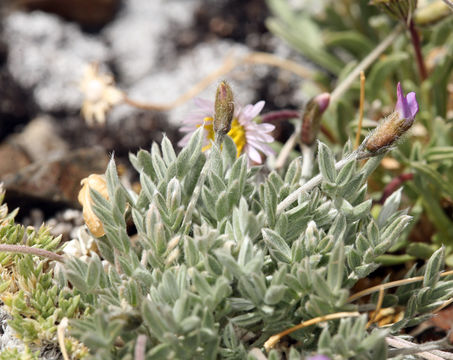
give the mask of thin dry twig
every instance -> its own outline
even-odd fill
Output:
[[[297,138],[298,138],[297,132],[294,132],[286,142],[279,153],[275,163],[275,169],[279,169],[283,167],[292,150],[293,150],[297,142]]]
[[[384,289],[382,286],[379,291],[379,295],[375,311],[374,311],[372,316],[368,322],[367,324],[367,328],[373,324],[379,313],[382,307],[384,296]]]
[[[360,71],[360,99],[359,116],[358,127],[356,135],[355,144],[354,148],[357,149],[359,145],[360,141],[360,137],[362,128],[364,109],[365,89],[365,78],[364,71]]]
[[[270,349],[275,348],[275,346],[281,339],[283,337],[291,333],[306,327],[325,321],[343,318],[352,317],[356,317],[360,316],[360,312],[340,312],[317,317],[303,322],[280,333],[272,336],[264,343],[264,347],[268,353]]]
[[[452,303],[453,303],[453,297],[449,299],[444,302],[437,308],[432,311],[433,315],[434,314],[440,311]]]
[[[67,352],[64,341],[65,339],[65,332],[67,328],[68,324],[68,320],[65,316],[61,321],[60,323],[57,327],[57,336],[60,349],[61,352],[64,359],[65,360],[70,360],[70,359]]]
[[[364,296],[369,295],[373,293],[382,289],[387,289],[408,284],[415,282],[422,281],[424,280],[424,276],[419,276],[410,278],[398,280],[384,284],[377,285],[361,291],[349,297],[348,302],[354,301]],[[453,275],[453,270],[449,270],[451,271],[442,272],[439,277],[443,277]]]
[[[170,110],[186,102],[196,96],[220,77],[226,75],[238,66],[245,64],[264,64],[280,68],[291,72],[302,78],[312,79],[312,71],[309,69],[301,65],[289,60],[280,58],[272,54],[261,52],[254,52],[237,59],[231,52],[226,58],[222,66],[208,75],[186,92],[170,103],[165,104],[140,102],[129,98],[125,93],[124,101],[125,103],[138,108],[146,110],[159,111],[163,111]]]
[[[409,341],[401,339],[392,335],[386,336],[386,342],[391,346],[400,350],[395,350],[391,351],[396,355],[412,355],[417,354],[417,356],[421,357],[428,360],[440,360],[453,359],[453,354],[438,350],[441,345],[443,347],[448,346],[448,340],[445,338],[438,341],[435,341],[423,344],[415,344]]]
[[[400,25],[388,36],[368,55],[358,64],[355,68],[333,91],[330,96],[330,104],[334,103],[344,92],[348,90],[358,75],[365,70],[388,48],[394,41],[404,28]],[[279,155],[277,163],[280,167],[285,163],[288,156],[296,145],[296,141],[290,137],[285,144],[282,150],[285,149],[285,152],[281,155]],[[297,131],[295,138],[299,138],[299,134]]]
[[[34,255],[47,258],[51,260],[57,261],[63,263],[65,258],[61,255],[59,255],[47,250],[21,245],[4,244],[0,244],[0,252],[10,252],[28,254]]]

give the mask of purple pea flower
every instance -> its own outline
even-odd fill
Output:
[[[414,92],[410,92],[405,97],[400,83],[397,83],[397,99],[394,112],[381,122],[371,134],[365,139],[364,144],[360,149],[366,149],[366,151],[359,150],[358,159],[370,157],[383,153],[393,146],[397,141],[413,124],[415,117],[419,110],[419,106]]]
[[[395,108],[395,112],[398,112],[400,119],[405,119],[404,125],[408,128],[411,126],[415,118],[415,117],[419,110],[419,106],[417,102],[415,92],[411,92],[404,96],[400,82],[398,82],[397,87],[397,100]]]

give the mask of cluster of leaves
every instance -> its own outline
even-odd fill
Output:
[[[81,295],[78,290],[70,289],[63,279],[55,275],[55,270],[49,261],[32,255],[7,252],[0,252],[0,298],[11,318],[8,323],[16,332],[18,337],[27,345],[33,349],[44,345],[58,347],[56,334],[57,326],[64,317],[71,318],[79,316],[84,310],[81,300]],[[49,229],[43,226],[37,231],[32,227],[25,227],[14,222],[14,218],[17,212],[8,213],[7,205],[3,203],[0,207],[0,238],[2,244],[21,245],[52,251],[56,250],[60,243],[60,237],[53,238],[50,234]],[[74,360],[83,357],[87,351],[77,340],[73,339],[67,344],[72,350]],[[7,349],[0,354],[1,358],[9,359],[19,353],[17,349]],[[27,348],[20,354],[24,359],[38,355]],[[2,204],[5,192],[0,187],[0,204]]]
[[[376,126],[376,121],[389,113],[394,104],[393,85],[402,80],[403,87],[416,92],[421,111],[417,118],[413,141],[401,143],[395,155],[400,164],[399,169],[391,174],[395,177],[402,173],[410,173],[415,178],[405,184],[412,204],[418,204],[411,213],[415,218],[414,227],[420,217],[427,216],[437,231],[433,238],[434,246],[412,246],[406,249],[407,253],[416,257],[425,258],[443,244],[447,246],[447,254],[452,253],[453,225],[448,209],[453,199],[450,185],[453,180],[453,136],[451,124],[453,105],[448,85],[453,82],[453,13],[439,0],[438,3],[422,7],[422,3],[413,15],[415,27],[421,38],[421,47],[428,73],[428,78],[421,82],[409,32],[402,32],[388,48],[384,56],[380,56],[366,70],[366,98],[374,102],[365,108],[362,136]],[[306,92],[315,95],[321,90],[332,89],[332,77],[337,85],[341,83],[363,58],[376,48],[385,37],[398,30],[398,22],[369,2],[363,1],[325,1],[314,6],[311,1],[297,4],[286,0],[266,0],[273,15],[267,22],[268,28],[320,68],[315,86],[305,86]],[[333,102],[324,117],[324,124],[336,138],[338,144],[342,144],[349,138],[354,137],[357,130],[359,82],[355,81],[351,88]],[[378,172],[374,180],[382,187],[393,179],[388,172]],[[453,265],[453,256],[447,256],[447,264]],[[399,3],[396,1],[388,0],[381,3]],[[409,257],[402,255],[401,261],[406,261]],[[408,243],[403,238],[400,247]]]
[[[319,147],[318,165],[323,178],[321,186],[302,194],[285,210],[278,207],[286,197],[300,187],[301,167],[299,159],[293,161],[283,173],[264,174],[258,167],[248,167],[245,156],[237,157],[235,145],[227,136],[221,151],[213,146],[208,161],[202,151],[202,128],[195,133],[190,142],[177,156],[169,140],[164,137],[161,147],[154,143],[150,152],[141,151],[129,159],[140,174],[141,190],[139,194],[129,191],[120,183],[113,159],[106,172],[109,199],[92,189],[95,213],[102,221],[106,234],[97,241],[101,256],[110,263],[103,267],[100,256],[94,255],[86,262],[73,257],[66,265],[66,276],[75,287],[85,293],[94,312],[81,319],[71,321],[72,333],[87,346],[93,359],[130,359],[145,344],[146,359],[217,359],[252,359],[269,337],[305,320],[338,312],[358,310],[358,306],[349,300],[352,286],[379,266],[375,260],[395,243],[411,218],[403,211],[398,211],[400,192],[390,197],[383,206],[380,217],[375,220],[370,214],[371,201],[366,199],[366,180],[379,163],[380,157],[371,159],[360,169],[352,156],[341,170],[336,170],[333,153],[322,142]],[[401,287],[396,294],[386,294],[384,301],[386,305],[410,303],[403,320],[388,329],[367,328],[367,313],[355,318],[331,321],[322,328],[313,326],[292,333],[280,348],[269,353],[270,358],[277,359],[284,353],[293,358],[319,351],[338,359],[385,359],[387,351],[385,337],[419,321],[436,306],[453,293],[453,283],[438,276],[442,268],[443,249],[431,256],[425,269],[411,270],[425,275],[425,281]],[[128,234],[132,222],[138,234]],[[368,307],[376,307],[377,298],[373,297]],[[348,144],[344,150],[344,158],[351,150]],[[194,200],[196,205],[192,213],[188,211]]]

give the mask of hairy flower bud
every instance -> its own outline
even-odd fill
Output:
[[[395,143],[412,125],[419,108],[416,98],[416,94],[412,92],[404,96],[400,83],[397,84],[397,100],[394,112],[377,127],[374,131],[365,141],[365,148],[370,153],[359,155],[359,157],[366,157],[378,154],[383,150],[387,149]]]
[[[215,103],[215,114],[213,124],[214,133],[224,136],[230,131],[231,127],[231,123],[233,119],[234,113],[234,102],[233,93],[230,86],[223,80],[219,85],[217,89]]]
[[[306,106],[302,114],[302,121],[301,142],[306,145],[310,146],[314,144],[317,138],[318,133],[320,129],[321,123],[321,119],[322,115],[328,107],[330,100],[330,93],[323,93],[316,96],[309,101]]]

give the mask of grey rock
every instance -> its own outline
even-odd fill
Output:
[[[171,47],[166,45],[162,39],[175,24],[189,26],[195,7],[199,4],[199,0],[180,0],[176,1],[160,0],[130,0],[124,2],[124,7],[118,15],[116,20],[106,27],[103,32],[106,39],[111,45],[112,56],[119,72],[121,82],[129,85],[139,80],[151,72],[161,70],[155,68],[159,59],[163,57],[165,52],[171,52]],[[168,61],[172,56],[164,56]]]
[[[77,25],[64,22],[56,16],[37,11],[32,13],[14,12],[5,17],[4,24],[4,39],[10,49],[7,64],[8,69],[16,81],[23,87],[33,92],[34,99],[42,110],[51,112],[60,111],[73,111],[79,109],[82,97],[77,85],[82,75],[85,65],[94,61],[104,62],[108,57],[108,49],[100,40],[92,36],[82,33]]]

